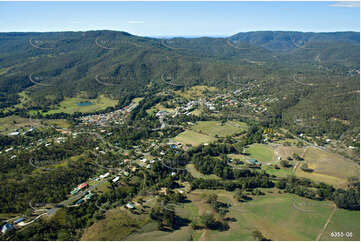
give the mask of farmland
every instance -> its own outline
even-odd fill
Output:
[[[188,219],[197,223],[200,215],[213,210],[205,201],[203,197],[204,194],[217,194],[220,201],[231,205],[227,216],[235,219],[230,224],[230,229],[226,231],[208,230],[209,229],[196,230],[192,229],[190,225],[184,226],[177,230],[170,232],[158,231],[154,223],[148,223],[142,228],[138,228],[136,232],[129,236],[126,240],[186,240],[191,238],[195,240],[253,240],[252,231],[259,230],[266,238],[274,240],[315,240],[321,231],[329,216],[333,208],[332,203],[325,201],[321,202],[303,198],[290,194],[280,194],[275,190],[267,194],[263,196],[255,196],[251,201],[243,203],[235,201],[231,192],[227,192],[223,190],[194,190],[186,196],[193,202],[184,204],[184,206],[177,206],[175,210],[178,216]],[[355,211],[346,211],[338,208],[322,238],[327,240],[327,234],[341,223],[346,223],[344,226],[347,231],[353,232],[353,236],[352,240],[358,240],[359,236],[358,227],[359,229],[359,212]],[[143,215],[130,215],[131,219],[123,213],[118,221],[122,221],[126,218],[133,222],[136,217]],[[106,239],[112,239],[121,238],[116,235],[112,235]],[[103,224],[102,229],[106,229],[108,225]],[[109,216],[105,221],[112,221]],[[89,239],[90,237],[83,236],[83,239]]]

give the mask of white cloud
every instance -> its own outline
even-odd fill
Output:
[[[338,2],[328,5],[331,7],[346,7],[350,8],[354,7],[358,8],[357,7],[359,8],[360,6],[360,2],[354,2],[350,1],[348,2],[344,1],[346,2]]]
[[[127,24],[142,24],[145,22],[143,21],[138,21],[132,20],[127,22],[129,23]]]

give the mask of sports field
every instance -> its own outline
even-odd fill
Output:
[[[216,140],[215,138],[207,135],[196,132],[192,130],[187,130],[177,135],[174,139],[175,141],[180,142],[184,144],[189,144],[193,146],[197,146],[205,143],[209,143]]]
[[[269,145],[261,144],[252,144],[248,149],[247,147],[246,152],[250,154],[250,157],[255,159],[261,162],[275,162],[275,158],[273,150]]]
[[[201,121],[196,123],[191,129],[202,134],[204,134],[215,137],[216,136],[223,137],[231,135],[247,129],[247,124],[242,122],[233,121],[229,121],[222,125],[221,122],[217,121]]]
[[[218,90],[216,87],[211,87],[205,86],[199,85],[201,86],[194,86],[187,90],[183,91],[176,91],[175,93],[180,96],[187,99],[197,99],[200,97],[205,96],[202,94],[206,91],[210,92],[214,92]]]

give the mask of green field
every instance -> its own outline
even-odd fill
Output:
[[[277,189],[262,189],[267,195],[259,196],[252,196],[253,200],[242,203],[235,200],[232,193],[224,190],[201,190],[197,189],[186,195],[191,202],[176,206],[175,210],[177,215],[188,220],[198,222],[200,215],[213,210],[206,202],[202,194],[214,193],[218,195],[218,200],[230,205],[229,210],[225,217],[235,218],[234,222],[228,222],[230,229],[226,231],[211,230],[205,229],[195,230],[188,224],[177,230],[168,232],[158,230],[155,222],[150,220],[147,214],[131,214],[123,208],[117,208],[107,211],[105,220],[99,220],[86,230],[81,240],[133,240],[138,241],[143,240],[147,241],[151,240],[162,241],[166,240],[173,241],[200,240],[218,241],[233,240],[253,240],[252,231],[258,230],[267,238],[273,240],[315,240],[318,235],[322,235],[321,240],[330,240],[330,231],[337,231],[352,232],[353,236],[351,240],[359,240],[359,211],[352,211],[337,209],[325,232],[321,233],[324,226],[334,208],[331,202],[311,200],[292,194],[285,193],[279,194]],[[214,215],[219,218],[218,214]]]
[[[207,175],[203,174],[196,169],[194,165],[195,164],[187,164],[186,167],[187,171],[191,173],[192,176],[196,178],[211,179],[219,179],[221,178],[214,174]]]
[[[175,141],[180,142],[184,144],[189,144],[193,146],[197,146],[205,143],[209,143],[216,140],[216,137],[223,137],[227,136],[232,135],[241,131],[247,129],[247,124],[242,122],[229,121],[222,125],[217,121],[200,121],[195,124],[192,128],[185,131],[180,134],[174,138]]]
[[[147,215],[143,215],[137,216],[133,215],[125,209],[121,207],[111,209],[106,212],[106,216],[104,220],[99,220],[89,227],[83,234],[81,240],[122,240],[126,238],[130,234],[136,230],[142,227],[150,221]]]
[[[191,130],[187,130],[177,135],[174,139],[175,141],[180,142],[184,144],[189,144],[193,146],[197,146],[205,143],[209,143],[216,140],[216,139],[210,136],[196,132]]]
[[[113,107],[117,104],[118,100],[113,100],[109,98],[102,95],[99,96],[99,97],[95,99],[91,99],[78,97],[70,98],[66,98],[55,107],[54,106],[52,110],[41,114],[51,114],[58,113],[62,112],[72,114],[75,112],[83,112],[83,113],[99,111],[104,109],[108,107]],[[91,102],[92,104],[93,105],[85,106],[79,106],[77,105],[81,102]]]
[[[246,152],[250,154],[250,157],[255,159],[261,162],[274,162],[275,160],[273,149],[269,146],[264,144],[253,144],[248,148],[247,148]]]
[[[275,193],[254,197],[254,200],[244,203],[237,202],[232,198],[232,193],[221,190],[211,191],[218,195],[220,200],[231,205],[230,211],[226,216],[234,217],[237,221],[229,223],[230,227],[228,231],[221,232],[217,231],[207,231],[203,238],[207,240],[254,240],[251,235],[252,230],[259,230],[266,238],[274,240],[315,240],[327,220],[332,208],[331,204],[325,201],[321,202],[302,198],[292,194],[281,194]],[[195,190],[194,193],[204,192],[208,190]]]
[[[272,166],[264,165],[262,165],[262,170],[265,170],[267,174],[274,175],[280,177],[286,177],[292,174],[292,168],[284,168],[279,165],[280,169],[276,169]]]
[[[325,232],[321,238],[321,240],[327,240],[325,241],[334,240],[348,240],[359,241],[360,237],[360,211],[353,211],[341,209],[337,209],[326,229]],[[342,237],[333,237],[331,236],[331,232],[344,232],[344,236]],[[346,236],[346,232],[352,232],[352,237],[350,236]],[[347,234],[350,235],[350,233]]]
[[[247,124],[242,122],[230,121],[229,121],[222,125],[219,121],[201,121],[196,123],[191,129],[202,134],[204,134],[215,137],[216,136],[223,137],[231,135],[247,129]]]

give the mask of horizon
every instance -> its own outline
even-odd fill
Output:
[[[4,23],[0,28],[0,32],[79,32],[104,30],[129,32],[134,35],[152,37],[160,36],[165,37],[227,37],[238,33],[264,31],[286,31],[319,33],[332,32],[360,32],[360,9],[359,2],[240,2],[235,2],[0,2],[0,21]]]
[[[241,33],[263,32],[285,32],[306,33],[324,34],[331,33],[348,33],[346,32],[360,33],[360,31],[354,31],[350,30],[350,31],[345,30],[345,31],[323,32],[317,32],[295,31],[291,30],[287,31],[279,30],[267,30],[251,31],[239,32],[229,35],[214,35],[210,36],[202,35],[146,35],[146,36],[134,34],[126,31],[118,30],[103,29],[101,30],[97,30],[75,31],[40,31],[38,32],[34,31],[24,32],[20,31],[8,32],[0,32],[0,34],[11,33],[19,33],[17,34],[24,33],[34,33],[38,34],[43,33],[77,33],[77,32],[81,33],[90,32],[102,31],[121,32],[126,33],[134,36],[153,38],[163,39],[168,38],[228,38]]]

